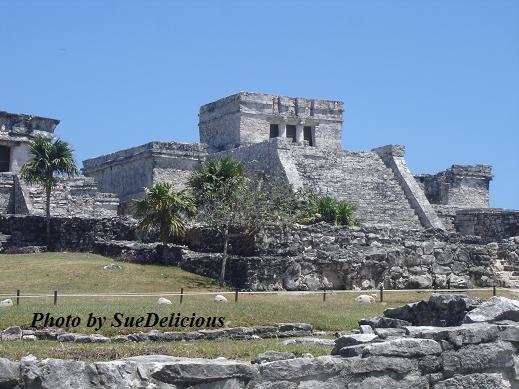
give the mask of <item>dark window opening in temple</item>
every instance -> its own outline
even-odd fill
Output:
[[[292,142],[296,142],[296,126],[294,125],[286,125],[286,137],[288,138],[292,138]]]
[[[6,146],[0,146],[0,172],[9,172],[10,170],[10,147]]]
[[[313,146],[313,140],[312,131],[312,127],[308,126],[305,126],[303,130],[304,140],[308,142],[310,146]]]
[[[274,138],[279,136],[279,128],[278,124],[270,124],[270,138]]]

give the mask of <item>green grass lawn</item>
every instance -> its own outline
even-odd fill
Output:
[[[299,294],[293,295],[267,294],[253,295],[241,294],[236,304],[233,295],[227,295],[230,303],[218,304],[213,301],[214,295],[221,290],[213,280],[186,272],[174,267],[120,263],[122,270],[112,271],[104,270],[103,266],[114,261],[97,255],[76,253],[45,253],[21,255],[0,255],[0,296],[13,295],[18,288],[23,292],[19,306],[0,310],[0,328],[16,325],[29,329],[35,312],[48,313],[55,317],[73,315],[82,318],[82,324],[77,328],[64,330],[83,333],[93,333],[94,329],[84,326],[89,313],[106,317],[109,323],[115,313],[120,312],[127,316],[139,316],[151,312],[164,316],[179,312],[183,316],[210,316],[225,317],[226,327],[268,325],[281,322],[303,322],[312,324],[316,330],[333,331],[356,328],[359,318],[380,315],[387,306],[398,306],[408,302],[428,298],[428,294],[402,291],[385,293],[384,302],[358,306],[353,300],[358,294],[370,292],[328,294],[325,303],[320,295]],[[256,342],[240,341],[165,343],[91,345],[61,344],[57,342],[21,342],[2,344],[5,355],[15,356],[30,353],[43,356],[64,356],[99,359],[150,353],[161,353],[183,356],[219,356],[247,358],[266,348],[274,349],[279,348],[277,340],[261,340]],[[178,292],[182,287],[187,292],[212,292],[203,296],[185,296],[181,305],[178,296],[170,297],[174,304],[167,306],[158,306],[156,297],[58,297],[58,304],[54,307],[52,297],[40,298],[23,298],[24,294],[49,293],[56,289],[61,293],[74,293],[95,294],[115,292],[154,293]],[[137,327],[115,328],[106,323],[98,333],[106,335],[126,334],[150,329]],[[492,295],[490,290],[476,293],[479,297],[487,298]],[[183,328],[165,328],[155,327],[164,331],[191,330]],[[301,350],[310,348],[297,345]]]

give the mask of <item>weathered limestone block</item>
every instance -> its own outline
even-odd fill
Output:
[[[519,301],[506,298],[507,297],[495,296],[483,303],[466,315],[464,319],[464,323],[481,322],[500,320],[506,320],[519,321]]]
[[[477,373],[510,367],[513,365],[513,355],[515,350],[509,342],[498,341],[491,343],[483,343],[475,345],[468,345],[456,351],[445,351],[442,356],[444,371],[447,376],[451,376],[457,374]]]
[[[390,376],[381,376],[383,377],[370,376],[364,379],[359,382],[352,382],[348,384],[348,389],[363,389],[386,388],[412,389],[427,388],[428,386],[428,381],[426,377],[421,376],[417,374],[412,374],[407,376],[400,380],[393,378]]]
[[[445,340],[449,342],[456,348],[469,344],[475,344],[493,342],[500,338],[500,332],[498,326],[485,324],[484,325],[476,324],[465,324],[458,327],[406,327],[406,329],[410,335],[417,338],[432,339],[438,342]]]
[[[335,340],[335,345],[331,353],[333,355],[340,354],[340,350],[345,347],[352,346],[361,345],[369,343],[379,337],[375,334],[354,334],[350,335],[344,335]]]
[[[440,344],[434,340],[428,339],[423,339],[403,338],[401,339],[396,339],[378,343],[373,343],[364,348],[362,355],[365,357],[374,355],[392,357],[403,357],[408,358],[421,357],[429,355],[439,355],[442,351]]]
[[[259,367],[262,379],[269,381],[300,380],[306,377],[329,377],[337,374],[348,364],[348,359],[344,359],[330,356],[324,356],[315,358],[298,358],[261,364]]]
[[[18,383],[20,378],[20,374],[19,372],[20,368],[20,364],[16,362],[13,362],[7,359],[0,357],[0,388],[15,388]]]
[[[475,389],[502,389],[511,388],[510,383],[503,378],[502,374],[496,373],[477,373],[468,375],[456,376],[439,382],[434,385],[434,389],[464,389],[468,388]]]
[[[21,340],[23,333],[22,334],[22,329],[18,326],[11,326],[1,332],[1,336],[0,339],[3,341],[8,341]]]
[[[282,360],[290,359],[294,359],[295,357],[294,353],[289,352],[267,351],[265,352],[257,355],[250,363],[257,364]]]
[[[185,384],[194,385],[198,384],[216,382],[228,379],[234,379],[243,384],[251,380],[257,375],[257,371],[254,367],[247,363],[229,360],[219,360],[195,359],[170,357],[170,359],[164,358],[159,366],[153,369],[150,376],[158,381],[170,384]],[[129,358],[127,360],[141,363],[149,361],[153,363],[156,358],[146,356]]]

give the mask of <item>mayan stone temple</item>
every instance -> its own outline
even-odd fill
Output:
[[[147,189],[157,182],[168,181],[177,189],[185,188],[192,170],[209,159],[230,155],[242,161],[253,171],[284,180],[296,188],[304,188],[353,203],[361,227],[338,227],[324,224],[283,226],[273,225],[253,237],[243,237],[231,242],[227,282],[247,290],[297,290],[375,288],[380,285],[395,289],[409,288],[519,286],[519,211],[489,208],[489,184],[492,179],[492,168],[487,165],[455,165],[435,174],[417,175],[410,171],[405,160],[405,147],[401,145],[383,145],[368,151],[351,151],[342,149],[343,102],[337,101],[287,97],[257,93],[241,92],[202,106],[199,112],[200,143],[152,142],[83,161],[83,175],[60,179],[51,201],[55,245],[63,250],[88,251],[129,261],[156,262],[156,243],[143,241],[136,231],[131,207],[132,201],[142,197]],[[44,208],[42,188],[22,182],[19,176],[20,168],[27,159],[27,144],[35,135],[52,136],[58,120],[1,112],[0,117],[0,183],[0,236],[4,247],[42,245],[41,218]],[[213,236],[193,227],[170,251],[171,257],[163,261],[194,273],[218,278],[218,243]]]
[[[177,190],[185,186],[191,170],[206,159],[229,154],[245,162],[251,169],[287,180],[294,188],[307,187],[319,193],[350,201],[356,205],[358,218],[369,224],[387,224],[397,227],[413,229],[427,228],[454,229],[455,211],[467,208],[488,208],[489,183],[492,178],[491,167],[486,165],[466,166],[455,165],[435,175],[414,176],[407,167],[404,159],[405,147],[397,145],[388,145],[365,152],[346,151],[341,148],[343,116],[343,102],[337,101],[297,98],[256,93],[241,92],[202,106],[199,115],[199,131],[201,143],[185,144],[170,142],[153,142],[84,161],[83,175],[94,178],[101,192],[116,193],[123,206],[129,200],[143,196],[144,188],[165,180],[173,182]]]

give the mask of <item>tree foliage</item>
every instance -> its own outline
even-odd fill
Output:
[[[77,174],[77,168],[73,156],[73,151],[67,142],[57,139],[54,141],[41,136],[36,138],[30,143],[29,150],[29,160],[22,166],[21,173],[21,177],[29,183],[41,184],[45,188],[53,188],[56,184],[56,176],[63,175],[73,175]]]
[[[311,192],[298,191],[300,192],[295,194],[299,199],[300,204],[299,211],[297,218],[300,223],[305,224],[313,224],[321,222],[324,222],[335,225],[358,225],[359,221],[354,216],[355,207],[347,201],[342,200],[338,200],[329,196],[319,196]]]
[[[255,233],[271,222],[312,224],[324,221],[336,225],[349,225],[357,223],[353,216],[354,207],[349,202],[336,200],[330,197],[320,197],[311,192],[300,189],[296,191],[283,180],[267,178],[247,171],[243,163],[228,157],[220,159],[213,159],[208,161],[193,172],[189,181],[190,188],[196,196],[199,207],[197,217],[198,221],[218,231],[222,239],[223,254],[219,281],[223,286],[225,277],[225,271],[228,255],[229,240],[235,232],[239,235]]]
[[[243,163],[230,157],[225,157],[220,159],[211,159],[207,161],[200,167],[194,170],[189,179],[189,186],[198,202],[209,201],[211,197],[220,194],[227,193],[223,187],[231,182],[235,182],[245,176],[246,169]]]
[[[64,175],[71,176],[77,174],[77,168],[73,156],[73,151],[68,143],[59,139],[53,140],[39,136],[32,141],[29,146],[29,160],[22,166],[21,173],[22,179],[29,183],[38,184],[44,187],[46,202],[45,201],[46,219],[46,236],[47,246],[51,246],[50,237],[50,212],[51,192],[57,181],[57,176]]]
[[[136,216],[141,219],[138,224],[138,229],[143,232],[147,232],[158,228],[161,242],[165,248],[170,236],[180,236],[185,232],[186,220],[189,216],[193,216],[196,211],[195,201],[190,193],[186,190],[174,191],[170,183],[164,182],[160,182],[146,190],[145,196],[141,199],[136,201],[134,205]]]

